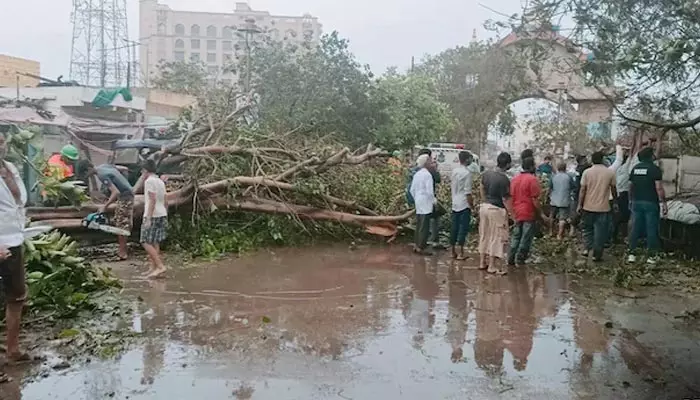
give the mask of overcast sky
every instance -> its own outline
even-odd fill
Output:
[[[375,72],[381,73],[389,66],[408,67],[412,56],[419,60],[425,53],[436,53],[444,49],[469,42],[475,28],[480,39],[489,36],[481,26],[484,21],[498,16],[480,5],[478,0],[251,0],[249,4],[255,9],[268,11],[273,14],[298,15],[308,12],[318,17],[323,25],[324,32],[339,31],[341,36],[350,40],[352,50],[361,62],[370,64]],[[41,72],[43,76],[54,78],[60,75],[68,76],[72,30],[70,19],[72,0],[1,0],[3,21],[0,25],[0,54],[7,54],[41,61]],[[236,0],[160,0],[174,9],[217,12],[231,12]],[[509,14],[520,13],[520,0],[481,0],[493,9]],[[138,0],[126,0],[132,40],[138,39]]]

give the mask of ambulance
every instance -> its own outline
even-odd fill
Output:
[[[438,166],[438,170],[441,175],[446,177],[450,176],[453,168],[459,166],[459,160],[458,156],[460,152],[465,151],[469,152],[472,156],[474,161],[469,167],[469,170],[473,173],[480,173],[480,164],[479,157],[474,153],[467,149],[464,144],[450,143],[431,143],[426,146],[414,146],[414,158],[416,158],[421,149],[427,148],[431,150],[433,159],[436,160]]]

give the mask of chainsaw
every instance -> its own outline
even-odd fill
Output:
[[[123,236],[130,236],[131,232],[109,225],[109,221],[107,217],[104,213],[96,212],[98,213],[92,213],[86,216],[82,221],[82,226],[88,228],[88,229],[99,230],[112,234]]]

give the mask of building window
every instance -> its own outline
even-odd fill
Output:
[[[166,32],[166,28],[164,23],[158,23],[157,29],[157,33],[160,35],[165,35]]]
[[[185,59],[185,52],[183,51],[175,51],[173,55],[174,60],[177,61],[184,61]]]
[[[228,63],[230,63],[232,60],[232,54],[224,53],[223,56],[223,60],[225,64]]]
[[[309,41],[311,41],[313,38],[314,33],[313,30],[305,30],[304,33],[304,40]]]
[[[272,29],[269,34],[271,39],[276,40],[280,40],[280,31],[277,29]]]
[[[222,50],[225,51],[232,51],[232,42],[230,41],[223,41],[222,44]]]
[[[194,37],[200,36],[200,29],[199,25],[195,25],[197,24],[193,25],[192,24],[191,31],[191,36],[196,36]]]
[[[231,27],[230,27],[227,26],[222,29],[222,35],[224,39],[232,39],[233,37],[233,31]]]
[[[192,53],[190,57],[190,59],[192,62],[196,62],[200,61],[200,54],[198,53]]]
[[[217,41],[215,40],[207,40],[207,50],[216,50],[217,48]]]
[[[215,26],[213,26],[211,25],[207,27],[207,37],[217,37],[217,30]]]
[[[177,39],[175,42],[174,47],[177,49],[184,49],[184,41],[181,39]]]
[[[179,24],[175,25],[175,34],[177,35],[184,36],[185,34],[185,28],[183,24]]]
[[[215,53],[207,53],[207,62],[210,63],[216,63],[217,59],[217,54]]]
[[[200,49],[200,40],[198,39],[191,39],[191,49]]]
[[[207,71],[210,76],[216,76],[218,73],[218,68],[214,66],[211,66],[207,68]]]

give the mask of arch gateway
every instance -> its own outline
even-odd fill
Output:
[[[593,55],[576,46],[567,38],[560,34],[558,27],[550,25],[540,26],[526,25],[516,31],[512,32],[498,43],[499,48],[507,51],[511,49],[525,52],[525,86],[520,94],[506,100],[508,104],[528,98],[542,98],[559,105],[564,118],[585,124],[589,135],[596,139],[610,138],[614,107],[612,101],[620,103],[622,99],[622,88],[612,86],[600,87],[589,86],[585,82],[583,70],[584,63],[594,60]]]

